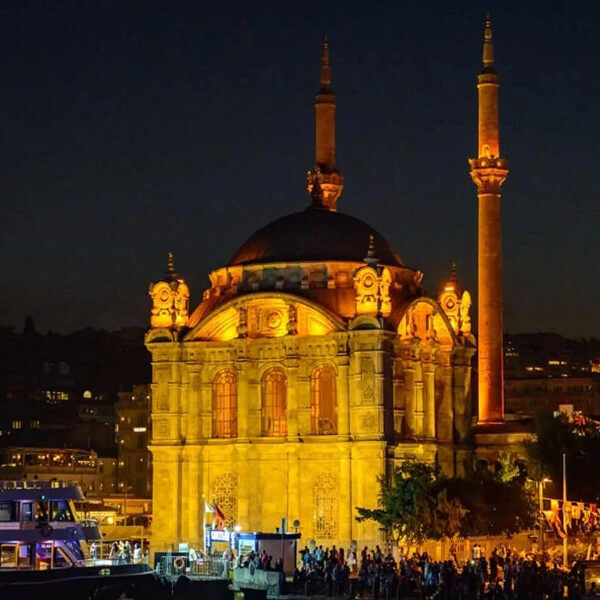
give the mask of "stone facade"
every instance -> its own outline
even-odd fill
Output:
[[[285,516],[290,524],[298,518],[303,539],[345,546],[352,540],[375,542],[380,538],[375,526],[355,521],[355,506],[373,506],[377,500],[377,477],[386,475],[396,462],[411,456],[441,464],[449,473],[461,468],[466,450],[460,450],[471,424],[471,359],[475,350],[472,337],[457,336],[440,306],[432,299],[416,298],[408,307],[395,332],[390,330],[383,319],[362,314],[344,323],[313,302],[286,292],[262,292],[233,298],[188,331],[159,328],[150,330],[146,340],[153,364],[152,398],[154,485],[154,551],[167,548],[181,541],[202,545],[204,499],[218,504],[230,525],[237,524],[250,531],[273,531]],[[314,413],[319,409],[319,385],[326,385],[329,404],[323,429]],[[282,398],[274,412],[267,404],[273,372]],[[236,337],[221,340],[228,326]],[[310,334],[313,321],[320,333]],[[269,419],[282,425],[270,428]],[[218,405],[224,394],[227,406]],[[230,324],[232,310],[238,320]],[[223,418],[231,425],[222,428]]]

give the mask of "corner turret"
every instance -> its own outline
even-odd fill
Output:
[[[173,252],[168,252],[167,270],[162,279],[150,285],[149,294],[152,300],[150,323],[152,329],[159,328],[165,328],[179,330],[187,324],[189,313],[189,289],[185,281],[175,272]]]

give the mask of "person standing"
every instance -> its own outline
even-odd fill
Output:
[[[197,554],[193,546],[190,546],[188,554],[188,566],[190,570],[190,571],[193,575],[197,559]]]
[[[346,561],[347,564],[351,574],[355,574],[357,560],[356,559],[356,555],[353,549],[351,547],[348,551]]]
[[[116,541],[112,543],[111,549],[108,558],[112,561],[117,561],[119,558],[119,554],[120,554],[119,550],[119,546],[117,542]]]
[[[98,558],[99,547],[98,545],[95,541],[91,543],[90,549],[90,553],[92,560],[97,560]]]

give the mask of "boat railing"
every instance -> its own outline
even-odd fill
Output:
[[[80,484],[76,481],[60,481],[18,480],[2,480],[0,483],[0,491],[23,490],[37,490],[58,489],[76,487]]]
[[[174,575],[185,574],[193,577],[227,579],[230,565],[228,560],[217,557],[209,556],[202,552],[198,552],[196,560],[190,560],[188,556],[183,556],[179,554],[173,555],[169,553],[161,557],[159,561],[156,565],[156,571],[161,575]]]
[[[81,560],[77,563],[78,566],[93,567],[107,567],[128,564],[148,564],[148,556],[135,560],[125,561],[122,559],[118,559],[100,558],[94,559],[90,558]]]

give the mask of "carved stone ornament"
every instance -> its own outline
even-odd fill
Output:
[[[500,194],[500,189],[508,174],[507,163],[504,158],[489,156],[485,156],[468,160],[471,168],[470,173],[473,181],[476,185],[478,190],[478,194]]]
[[[247,310],[244,306],[241,306],[238,311],[238,317],[239,319],[237,329],[237,334],[238,338],[246,338],[248,334]]]

